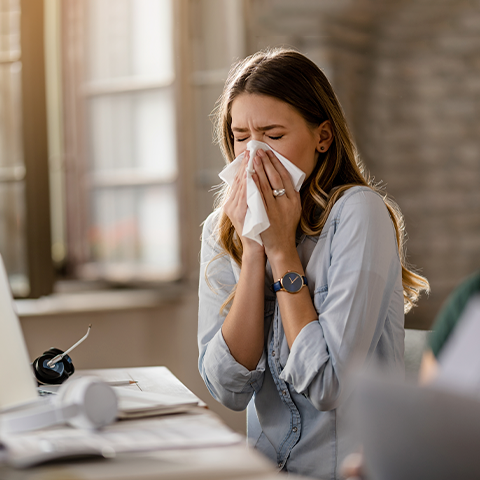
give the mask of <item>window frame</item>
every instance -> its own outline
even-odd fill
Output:
[[[45,83],[44,46],[44,0],[20,0],[20,58],[7,59],[1,63],[21,62],[21,116],[22,122],[21,131],[24,167],[24,174],[19,174],[18,167],[13,167],[11,178],[5,181],[24,182],[25,188],[25,237],[29,290],[26,297],[36,298],[53,293],[54,274],[51,256],[50,209],[49,186],[49,169]],[[24,296],[14,292],[15,296]]]

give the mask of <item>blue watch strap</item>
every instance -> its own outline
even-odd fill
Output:
[[[281,290],[282,286],[280,280],[272,284],[273,290],[275,292],[277,292]]]

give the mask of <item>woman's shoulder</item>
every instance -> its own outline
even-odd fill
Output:
[[[217,209],[212,212],[207,217],[202,224],[203,232],[203,236],[205,237],[206,236],[210,237],[216,228],[218,221],[220,213],[221,212]]]
[[[217,235],[215,234],[217,227],[219,215],[219,210],[214,210],[204,221],[201,225],[202,227],[202,232],[201,237],[202,245],[208,245],[215,250],[219,250],[217,239]]]
[[[389,217],[387,208],[382,195],[370,187],[360,185],[349,188],[337,201],[333,207],[331,213],[332,218],[339,222],[345,210],[352,212],[360,218],[373,215],[385,215]]]

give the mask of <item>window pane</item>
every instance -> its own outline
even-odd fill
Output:
[[[0,183],[0,249],[14,294],[20,296],[26,296],[29,292],[29,286],[26,259],[27,258],[25,240],[25,205],[24,201],[25,197],[24,186],[23,182],[13,183]]]
[[[170,185],[151,187],[127,187],[100,189],[93,193],[92,224],[89,235],[92,260],[107,268],[109,272],[120,276],[133,275],[173,278],[177,275],[180,263],[180,254],[178,233],[178,223],[175,186]]]
[[[21,128],[21,103],[20,99],[21,91],[21,76],[20,78],[21,65],[18,61],[17,63],[0,65],[0,167],[23,166],[23,162]]]
[[[2,0],[0,3],[0,58],[5,56],[7,57],[18,56],[20,53],[20,0]]]
[[[20,296],[28,295],[30,291],[25,238],[26,234],[25,223],[25,188],[23,179],[25,174],[22,145],[21,100],[20,27],[20,0],[3,0],[0,4],[0,63],[0,81],[0,251],[7,270],[10,283],[14,294]]]
[[[120,77],[140,76],[169,77],[173,76],[172,9],[171,0],[89,0],[88,7],[88,60],[88,77],[89,81],[110,79]]]
[[[86,143],[87,191],[89,214],[86,237],[88,244],[88,263],[80,270],[81,275],[103,277],[121,281],[150,278],[155,279],[168,279],[179,278],[180,255],[176,185],[177,175],[177,151],[176,108],[174,91],[173,14],[172,0],[86,0],[85,53],[84,57],[86,76],[81,93],[85,102],[86,122],[85,137]]]
[[[172,33],[173,19],[171,0],[135,0],[135,6],[131,16],[133,37],[132,51],[132,71],[133,75],[166,77],[173,76],[174,71],[173,58],[173,37]]]
[[[149,172],[170,179],[176,175],[175,107],[173,91],[170,87],[156,91],[148,91],[135,93],[101,96],[90,99],[89,122],[91,145],[91,157],[93,173],[124,169],[137,169],[143,172]]]

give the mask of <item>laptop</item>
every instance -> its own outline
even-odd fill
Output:
[[[0,390],[0,412],[38,401],[39,396],[28,353],[19,319],[15,309],[10,286],[2,257],[0,256],[0,374],[4,385]]]

